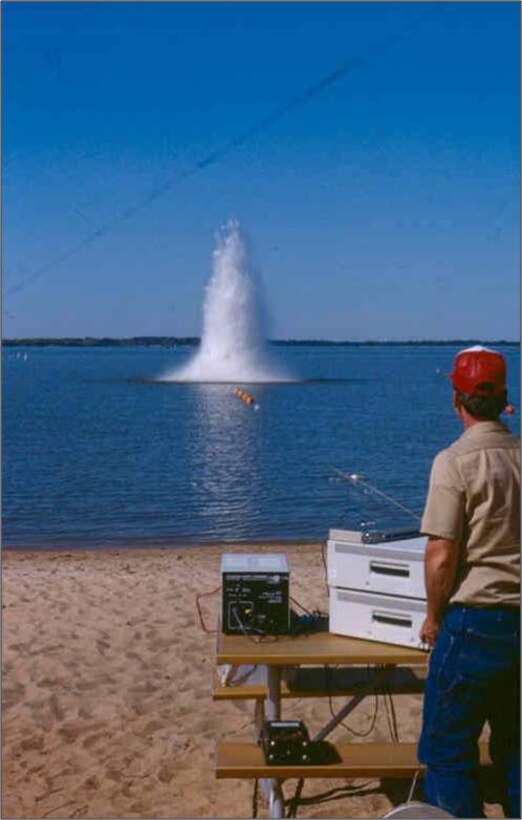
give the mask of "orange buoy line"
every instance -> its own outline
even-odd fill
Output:
[[[239,398],[245,403],[249,405],[255,405],[255,400],[253,396],[245,391],[239,388],[234,388],[234,395]]]

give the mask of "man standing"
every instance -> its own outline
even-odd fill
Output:
[[[419,744],[419,759],[427,765],[425,788],[426,799],[457,817],[484,817],[480,780],[478,740],[486,720],[491,727],[490,754],[500,776],[505,817],[520,817],[520,442],[499,419],[507,404],[505,359],[500,353],[478,346],[458,352],[451,377],[454,407],[465,428],[463,435],[451,446],[437,455],[432,466],[429,492],[420,530],[428,536],[425,560],[427,615],[419,635],[433,649],[426,686],[422,732]]]

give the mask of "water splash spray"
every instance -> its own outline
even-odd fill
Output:
[[[164,377],[166,381],[247,383],[276,382],[294,381],[270,360],[262,332],[264,318],[261,298],[246,239],[237,220],[231,220],[222,230],[213,253],[213,274],[207,286],[203,312],[203,332],[200,347],[195,356],[181,369]]]

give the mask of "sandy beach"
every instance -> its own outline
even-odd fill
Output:
[[[236,780],[217,781],[214,774],[215,750],[218,739],[253,739],[253,703],[212,701],[215,635],[202,629],[195,604],[196,594],[213,591],[220,585],[220,555],[231,548],[207,546],[191,548],[43,552],[6,550],[3,555],[3,818],[244,818],[252,816],[253,782]],[[314,780],[305,784],[304,797],[335,790],[327,802],[299,807],[298,817],[378,817],[407,798],[409,783],[394,784],[393,793],[376,781],[345,782]],[[266,546],[264,550],[287,553],[291,570],[291,595],[307,607],[327,610],[327,598],[320,544],[300,546]],[[416,740],[419,733],[422,696],[395,696],[400,740]],[[284,717],[303,719],[310,729],[319,728],[330,717],[327,701],[298,699],[284,702]],[[374,711],[374,700],[369,699],[348,718],[349,728],[362,733],[369,727]],[[201,602],[206,628],[214,630],[221,597],[218,593],[204,597]],[[380,707],[370,739],[387,741],[390,737],[385,708]],[[488,804],[488,817],[502,817],[499,805]],[[267,816],[266,803],[259,797],[259,817]],[[286,797],[294,794],[295,780],[285,784]],[[331,735],[333,740],[347,735],[342,725]],[[259,545],[234,550],[260,551]]]

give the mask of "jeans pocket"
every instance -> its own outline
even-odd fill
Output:
[[[472,628],[467,628],[463,637],[459,660],[459,666],[465,674],[483,679],[490,678],[511,668],[516,657],[517,647],[515,640],[509,635],[484,634]]]

